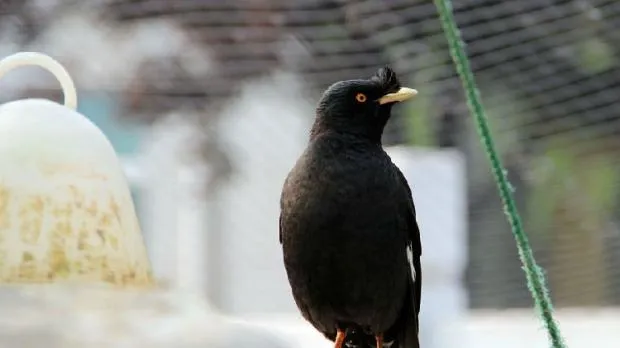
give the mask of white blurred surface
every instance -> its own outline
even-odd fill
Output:
[[[50,285],[0,287],[0,305],[2,312],[0,319],[0,347],[32,348],[36,347],[61,348],[104,348],[118,347],[181,348],[208,347],[213,348],[244,347],[269,348],[284,347],[283,341],[252,324],[233,322],[228,318],[213,311],[203,299],[190,293],[160,289],[151,291],[131,289],[114,290],[108,287],[83,287]]]
[[[308,132],[314,108],[305,98],[303,80],[293,75],[278,73],[267,78],[249,83],[243,87],[235,103],[230,105],[223,111],[220,132],[235,171],[217,198],[219,229],[209,233],[219,233],[222,253],[218,265],[218,276],[221,296],[218,305],[228,312],[236,314],[270,312],[296,312],[283,266],[281,247],[278,236],[278,223],[280,194],[285,177],[305,147],[308,137]],[[278,128],[286,129],[286,132],[273,132]]]
[[[217,313],[200,297],[187,292],[168,290],[129,290],[117,291],[102,287],[79,288],[68,286],[39,286],[0,287],[0,305],[3,311],[0,321],[0,347],[95,348],[104,347],[195,348],[277,348],[281,347],[310,348],[330,348],[333,344],[325,339],[298,315],[266,315],[235,318]],[[444,333],[458,339],[458,348],[494,348],[498,347],[519,348],[544,348],[549,347],[542,325],[532,310],[511,310],[507,311],[480,311],[469,313],[459,321],[447,326]],[[559,310],[557,316],[569,347],[582,347],[613,348],[620,340],[620,308],[604,310]]]
[[[450,347],[467,348],[524,348],[547,348],[551,345],[547,340],[546,332],[533,310],[526,309],[522,310],[492,311],[477,311],[466,314],[457,322],[445,326],[444,334],[453,337],[455,344]],[[568,347],[587,347],[608,348],[617,347],[620,340],[620,308],[603,310],[563,310],[557,311],[557,316]],[[289,340],[294,340],[298,342],[297,348],[331,348],[333,344],[326,340],[301,318],[297,317],[255,317],[247,320],[274,332]]]

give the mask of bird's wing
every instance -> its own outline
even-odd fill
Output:
[[[413,267],[414,275],[413,284],[409,284],[412,286],[414,311],[416,318],[415,322],[416,332],[419,330],[419,322],[417,319],[420,309],[422,277],[421,266],[420,256],[421,257],[422,250],[419,227],[417,223],[415,207],[410,187],[403,173],[397,168],[399,179],[406,190],[407,195],[406,199],[407,205],[407,228],[409,245],[411,252],[411,262]]]
[[[416,212],[412,194],[410,187],[405,177],[400,169],[396,168],[398,175],[400,181],[406,191],[407,195],[406,199],[407,203],[408,217],[407,224],[409,241],[413,250],[414,255],[421,256],[422,249],[421,248],[420,234],[419,229],[416,218]]]
[[[413,267],[413,273],[409,279],[409,286],[411,291],[406,302],[405,306],[413,306],[413,308],[403,308],[404,320],[403,325],[400,330],[399,339],[399,348],[419,348],[419,341],[418,337],[419,329],[419,322],[418,317],[420,309],[422,277],[421,264],[420,258],[422,250],[419,227],[417,223],[415,207],[411,190],[407,181],[400,169],[396,168],[400,182],[404,186],[407,197],[405,198],[406,206],[406,222],[409,248],[411,252],[410,257],[411,267]]]
[[[421,247],[420,234],[416,218],[415,208],[410,188],[406,179],[400,170],[395,165],[400,183],[406,189],[402,191],[407,197],[401,197],[403,209],[401,212],[406,218],[406,225],[408,237],[408,248],[410,252],[408,256],[411,263],[408,267],[414,271],[409,275],[408,284],[408,292],[395,325],[386,333],[386,338],[395,340],[394,348],[419,348],[419,341],[418,337],[419,327],[419,322],[418,317],[420,308],[422,275],[420,259],[421,253]],[[347,334],[347,347],[360,348],[375,347],[375,340],[374,336],[359,330],[354,330]]]

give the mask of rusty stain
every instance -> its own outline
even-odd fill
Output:
[[[112,197],[110,200],[110,208],[114,214],[120,226],[122,223],[119,211],[120,210],[119,206],[116,202],[114,198]]]
[[[27,244],[33,245],[37,243],[41,233],[42,227],[44,206],[45,208],[44,198],[40,196],[35,196],[33,197],[29,197],[23,205],[19,212],[19,216],[21,221],[19,233],[22,241]]]
[[[122,275],[122,283],[124,284],[133,283],[136,279],[136,271],[132,269],[127,273]]]
[[[112,222],[112,218],[110,214],[105,213],[100,217],[99,222],[99,224],[103,227],[110,227]]]
[[[10,228],[10,220],[8,212],[8,208],[10,199],[10,193],[4,185],[0,185],[0,229],[6,229]]]
[[[78,249],[81,250],[85,250],[88,246],[87,242],[89,238],[89,233],[85,223],[82,223],[82,225],[79,230],[78,235]]]
[[[67,218],[72,215],[73,210],[70,204],[65,204],[61,206],[59,203],[56,207],[52,209],[52,214],[53,216],[58,218],[63,217],[67,217]]]
[[[72,235],[73,233],[73,229],[69,221],[58,221],[60,222],[56,222],[51,232],[54,236],[58,236],[58,238],[63,239]]]
[[[85,211],[92,216],[96,216],[98,212],[98,206],[96,201],[92,201],[92,203],[87,207]]]
[[[97,229],[96,232],[97,234],[100,238],[103,243],[105,243],[106,240],[105,231],[100,229]]]
[[[52,248],[50,252],[49,258],[50,268],[51,273],[56,277],[58,276],[63,277],[70,274],[70,269],[66,254],[63,249],[56,248]]]
[[[95,199],[86,201],[84,195],[75,185],[68,185],[71,196],[70,201],[56,202],[53,196],[36,196],[25,197],[18,212],[20,223],[20,237],[24,244],[39,244],[43,247],[47,247],[47,254],[42,260],[38,260],[37,253],[21,250],[21,259],[15,264],[7,264],[6,251],[0,250],[0,282],[52,282],[61,278],[77,278],[90,279],[94,276],[107,283],[120,286],[152,286],[154,281],[148,266],[140,263],[128,265],[132,252],[120,248],[123,244],[122,228],[112,220],[117,219],[120,225],[120,208],[113,196],[109,198],[107,208],[103,212]],[[0,229],[9,227],[9,220],[8,208],[10,203],[11,193],[5,186],[0,185]],[[50,233],[45,240],[41,239],[44,218],[47,213],[52,219]],[[96,218],[95,226],[91,225],[92,218]]]
[[[115,250],[118,250],[119,244],[118,238],[115,236],[112,235],[108,236],[109,245]]]
[[[51,271],[45,272],[40,272],[36,267],[31,264],[21,264],[18,268],[14,268],[0,277],[0,282],[7,283],[51,283],[58,279],[66,279],[72,276],[70,273],[62,274]],[[151,288],[158,285],[152,277],[149,272],[142,272],[138,274],[131,270],[127,270],[123,272],[114,272],[107,270],[99,270],[100,280],[114,286],[125,288],[129,286],[133,288]],[[71,277],[76,280],[83,279],[88,281],[92,280],[92,276],[95,270],[81,268],[81,269],[73,272],[73,276],[78,275],[78,277]]]
[[[36,217],[31,220],[22,219],[19,232],[21,241],[26,244],[33,245],[37,244],[39,238],[41,234],[42,224],[42,218],[36,218]]]
[[[100,267],[105,270],[109,270],[108,261],[106,257],[100,257]]]
[[[36,196],[34,197],[33,197],[31,202],[29,206],[32,211],[38,214],[42,214],[42,213],[44,209],[44,199],[40,196]]]
[[[78,238],[77,246],[78,250],[84,251],[83,250],[87,249],[87,244],[86,240],[87,238],[81,234],[80,235]]]
[[[20,279],[37,279],[37,266],[34,260],[34,255],[27,251],[22,253],[22,260],[17,269],[17,277]]]
[[[22,262],[29,262],[34,261],[34,256],[31,252],[25,251],[27,252],[22,253]]]

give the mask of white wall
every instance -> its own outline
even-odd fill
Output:
[[[292,299],[282,260],[281,247],[278,236],[279,199],[285,177],[306,145],[314,108],[308,101],[304,92],[303,82],[291,75],[277,74],[272,77],[246,85],[234,104],[224,111],[221,134],[225,138],[236,172],[218,200],[221,223],[221,246],[224,254],[220,269],[222,273],[221,307],[227,311],[237,314],[252,312],[295,312],[296,308]]]
[[[206,203],[201,190],[209,174],[202,165],[198,164],[191,150],[195,145],[196,131],[193,126],[185,121],[192,115],[180,114],[172,114],[152,127],[143,147],[142,154],[127,164],[133,164],[133,175],[128,175],[129,179],[140,185],[142,197],[140,210],[143,233],[155,275],[160,282],[186,290],[203,294],[206,290],[208,273],[204,270],[205,264],[206,236],[207,232],[205,219]]]

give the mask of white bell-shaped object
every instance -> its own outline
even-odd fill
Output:
[[[113,147],[100,129],[84,116],[76,111],[77,99],[74,84],[65,69],[48,55],[32,52],[21,52],[0,60],[0,78],[9,70],[19,66],[36,65],[50,71],[62,83],[65,105],[42,99],[23,99],[0,105],[0,283],[30,283],[68,281],[72,282],[105,283],[130,286],[148,286],[152,284],[151,269],[127,182]]]

